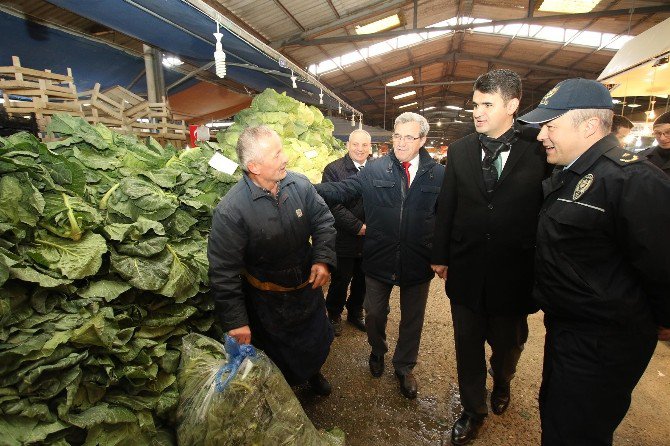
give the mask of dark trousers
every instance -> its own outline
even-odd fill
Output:
[[[396,372],[400,374],[407,374],[416,366],[430,281],[421,284],[410,286],[400,286],[400,307],[401,315],[398,339],[393,359],[393,364]],[[379,356],[384,355],[388,350],[388,345],[386,339],[386,327],[388,315],[390,311],[389,300],[393,285],[376,280],[366,275],[366,296],[364,302],[364,306],[366,313],[366,327],[369,343],[372,348],[372,353]]]
[[[332,272],[331,279],[326,300],[326,306],[329,317],[333,318],[340,315],[346,305],[349,315],[358,314],[362,311],[364,298],[366,293],[365,276],[362,270],[362,258],[342,257],[337,256],[337,268]],[[347,300],[347,291],[351,282],[349,298]]]
[[[545,341],[543,375],[539,400],[543,446],[607,446],[612,445],[614,431],[624,417],[630,405],[632,391],[648,365],[657,343],[656,337],[652,334],[611,333],[605,334],[586,334],[560,327],[548,326]]]
[[[497,315],[479,314],[462,305],[451,304],[454,332],[458,379],[462,405],[465,412],[476,417],[485,416],[488,412],[486,401],[486,374],[485,341],[491,346],[492,353],[490,363],[495,385],[507,386],[515,375],[516,367],[528,335],[527,315]]]

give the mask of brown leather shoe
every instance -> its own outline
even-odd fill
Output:
[[[477,438],[479,430],[483,423],[484,417],[474,417],[464,412],[455,423],[452,428],[451,441],[453,445],[459,446],[468,444]]]
[[[384,369],[384,355],[378,356],[371,352],[369,359],[369,365],[370,371],[373,377],[381,377],[383,373]]]
[[[417,395],[417,389],[418,385],[416,380],[412,372],[405,374],[401,374],[396,371],[395,373],[399,381],[400,385],[400,390],[402,395],[409,399],[414,399]]]
[[[509,405],[510,401],[510,388],[509,384],[505,385],[497,385],[494,383],[490,398],[491,408],[494,414],[499,415],[503,414],[506,410]]]

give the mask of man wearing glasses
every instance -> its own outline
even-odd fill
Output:
[[[670,177],[670,112],[666,112],[660,116],[654,121],[653,128],[653,134],[658,144],[657,147],[648,149],[646,154],[649,161],[664,171]]]
[[[340,182],[321,183],[315,186],[317,190],[329,204],[346,203],[362,196],[366,221],[366,235],[363,250],[363,267],[366,277],[366,294],[364,305],[366,316],[366,329],[371,350],[369,361],[370,372],[376,378],[384,373],[384,356],[388,350],[386,335],[387,317],[390,311],[389,298],[393,286],[399,286],[401,316],[398,339],[392,362],[399,382],[402,395],[411,399],[417,396],[417,383],[412,371],[416,365],[430,281],[434,275],[430,265],[430,260],[437,199],[445,168],[434,161],[424,148],[429,127],[425,118],[415,113],[407,112],[396,117],[393,138],[393,150],[386,156],[368,162],[365,168],[353,177]]]

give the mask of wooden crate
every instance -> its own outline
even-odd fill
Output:
[[[96,83],[93,89],[85,92],[80,93],[79,98],[83,104],[84,118],[89,122],[93,124],[102,123],[112,128],[121,129],[127,127],[124,112],[124,108],[123,103],[118,101],[104,93],[100,91],[100,84]]]
[[[83,115],[71,69],[67,67],[67,75],[53,73],[49,70],[43,71],[22,67],[18,56],[12,56],[12,66],[0,66],[0,88],[3,92],[4,106],[9,115],[28,115],[33,112],[42,127],[48,122],[50,116],[57,113],[67,113],[77,116]],[[10,99],[10,96],[20,96],[26,100]]]

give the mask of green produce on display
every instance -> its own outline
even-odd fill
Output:
[[[306,415],[295,395],[279,370],[262,351],[252,351],[254,355],[245,357],[230,351],[230,347],[239,349],[236,343],[228,338],[225,352],[221,343],[200,334],[189,334],[183,338],[181,365],[177,374],[180,392],[180,403],[177,415],[178,427],[178,443],[182,446],[227,446],[250,445],[277,446],[344,446],[344,432],[336,428],[326,432],[317,430]],[[227,370],[225,366],[237,362],[238,368]],[[220,377],[222,366],[226,372]],[[217,385],[221,385],[224,389],[217,389]]]
[[[208,271],[206,248],[213,207],[239,178],[215,171],[207,164],[217,148],[215,143],[178,152],[170,146],[163,148],[149,137],[147,144],[69,115],[54,115],[49,130],[62,138],[45,144],[26,132],[0,139],[0,445],[42,444],[131,445],[176,445],[174,416],[179,399],[177,376],[182,336],[189,334],[215,331],[212,299],[207,295]]]
[[[226,130],[217,134],[217,139],[225,156],[236,161],[237,157],[235,149],[239,135],[248,126],[266,125],[276,131],[282,139],[283,148],[289,159],[287,168],[304,174],[314,183],[320,182],[324,168],[330,162],[343,156],[346,151],[345,144],[333,136],[334,127],[332,122],[323,116],[322,112],[314,106],[308,106],[284,94],[279,94],[274,90],[269,88],[253,98],[250,108],[240,111],[235,117],[235,123]]]

